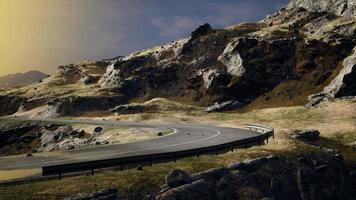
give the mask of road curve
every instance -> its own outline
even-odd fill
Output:
[[[39,154],[32,157],[16,156],[0,157],[0,170],[28,169],[39,168],[45,166],[95,160],[126,157],[130,156],[145,155],[157,153],[165,153],[183,150],[188,150],[222,144],[230,142],[257,136],[258,133],[245,129],[220,127],[194,123],[156,123],[134,122],[108,121],[81,120],[47,119],[29,119],[35,121],[44,121],[54,123],[76,123],[96,125],[106,125],[132,127],[170,128],[174,131],[173,134],[139,142],[120,144],[105,145],[88,148],[79,149],[64,151],[60,153],[50,152],[44,156]]]

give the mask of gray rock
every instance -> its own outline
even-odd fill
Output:
[[[266,157],[268,159],[266,160],[272,161],[276,161],[280,159],[280,156],[278,155],[270,155]]]
[[[293,8],[300,7],[307,9],[308,11],[315,12],[328,12],[336,14],[336,15],[352,17],[350,16],[356,16],[356,4],[354,0],[291,0],[287,7],[289,9]]]
[[[116,108],[111,109],[110,111],[114,113],[124,114],[128,114],[141,113],[145,111],[145,106],[136,104],[123,104],[125,105],[121,105],[114,107]]]
[[[170,188],[174,188],[182,185],[187,184],[192,182],[192,178],[190,177],[188,173],[187,173],[182,170],[178,169],[175,169],[171,171],[165,178],[166,183]]]
[[[314,141],[318,139],[319,139],[320,132],[318,130],[310,129],[301,130],[299,129],[295,129],[297,130],[292,130],[289,135],[290,135],[290,137],[300,140],[307,141]]]
[[[239,42],[239,38],[234,38],[234,40],[228,44],[224,50],[224,52],[219,56],[218,60],[222,62],[227,68],[227,72],[232,75],[235,76],[241,77],[245,72],[246,71],[243,65],[243,61],[240,55],[237,47]]]
[[[40,114],[44,117],[49,118],[54,118],[62,116],[73,115],[83,112],[92,111],[102,110],[106,110],[111,108],[118,104],[120,104],[127,98],[120,95],[116,96],[87,96],[89,97],[75,96],[55,99],[47,103],[47,108]]]
[[[213,30],[210,25],[211,24],[205,23],[201,25],[195,30],[191,33],[191,39],[196,39],[200,37],[208,34],[212,32]]]
[[[95,77],[91,75],[87,75],[85,76],[79,80],[79,82],[84,83],[86,85],[93,84],[97,82],[98,82],[99,78],[100,77]]]
[[[103,189],[89,194],[80,193],[63,199],[66,200],[118,200],[118,190],[115,188],[111,188],[107,189]]]
[[[344,59],[343,63],[343,67],[339,73],[330,83],[330,84],[325,87],[321,93],[315,94],[312,95],[308,97],[309,103],[305,106],[309,107],[312,107],[324,101],[332,100],[333,99],[339,97],[356,95],[356,86],[355,88],[356,83],[355,79],[356,75],[356,47],[354,47],[353,52],[351,55]]]
[[[244,105],[237,101],[225,101],[227,102],[217,103],[213,104],[215,105],[210,106],[205,109],[205,112],[215,112],[226,111],[236,109],[243,107],[243,106]]]
[[[94,128],[94,133],[98,133],[104,130],[103,129],[102,127],[101,127],[98,127]]]
[[[0,94],[0,116],[8,115],[13,114],[18,111],[20,107],[26,100],[24,97],[14,96],[1,96]]]
[[[78,193],[80,194],[73,195],[69,197],[64,198],[64,200],[92,200],[92,197],[91,199],[90,195],[82,193]]]
[[[214,195],[212,195],[213,187],[212,189],[212,184],[204,180],[199,180],[193,182],[189,184],[182,185],[182,186],[171,189],[165,192],[160,194],[155,197],[156,200],[187,200],[194,199],[215,200]]]
[[[118,199],[117,192],[118,194],[118,190],[115,188],[111,188],[107,189],[103,189],[96,192],[91,193],[90,196],[92,200],[114,200]]]
[[[223,177],[230,173],[230,169],[226,168],[215,168],[213,169],[212,169],[192,175],[192,178],[194,181],[203,179],[208,181],[217,180],[218,180]]]
[[[33,157],[33,154],[29,153],[25,155],[27,156],[25,157]]]
[[[241,170],[245,171],[252,172],[257,170],[268,162],[268,159],[265,157],[261,157],[259,158],[258,158],[247,160],[240,162],[235,163],[229,166],[229,169],[234,170]]]
[[[194,179],[197,175],[192,176],[194,182],[174,188],[166,188],[155,195],[156,199],[162,200],[183,199],[201,199],[222,200],[245,199],[287,199],[291,200],[310,199],[352,199],[356,193],[356,188],[353,187],[353,181],[356,181],[355,175],[350,173],[344,162],[336,160],[328,155],[307,154],[302,156],[305,161],[302,163],[293,157],[287,157],[271,156],[269,158],[261,158],[243,161],[240,163],[248,163],[256,166],[261,164],[266,166],[256,171],[256,167],[249,171],[237,171],[221,168],[214,169],[199,173],[200,178],[198,180]],[[312,165],[306,164],[312,162]]]

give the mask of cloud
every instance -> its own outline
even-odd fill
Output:
[[[265,13],[271,14],[275,9],[267,5],[271,3],[267,1],[262,2],[254,0],[246,1],[224,2],[212,2],[205,4],[205,8],[207,11],[207,13],[213,13],[207,17],[208,21],[212,23],[212,24],[221,28],[234,24],[239,23],[245,21],[250,22],[254,22],[265,17]]]
[[[203,22],[200,19],[196,18],[181,16],[176,16],[172,18],[170,18],[160,17],[151,19],[149,22],[160,30],[160,35],[164,37],[169,38],[181,37],[188,34],[196,27]]]
[[[276,0],[272,3],[267,1],[254,0],[224,1],[218,1],[206,0],[202,1],[198,0],[191,4],[191,6],[182,11],[174,12],[175,11],[174,7],[180,8],[187,4],[187,1],[182,0],[171,8],[172,13],[153,18],[149,22],[158,29],[159,35],[163,37],[163,39],[175,39],[187,35],[199,25],[205,22],[207,22],[211,24],[213,28],[222,28],[242,22],[254,22],[264,18],[267,14],[271,14],[284,4],[285,4],[287,0]]]
[[[286,4],[288,0],[196,0],[149,0],[104,0],[100,1],[92,0],[35,0],[31,1],[15,0],[8,1],[0,0],[0,74],[35,69],[50,73],[55,70],[56,66],[80,60],[96,59],[121,55],[125,55],[131,52],[158,45],[169,41],[188,36],[196,27],[205,22],[209,22],[213,28],[221,28],[244,21],[255,21],[274,11],[283,4]]]

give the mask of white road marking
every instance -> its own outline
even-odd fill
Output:
[[[121,152],[117,154],[113,154],[112,156],[116,156],[129,153],[140,152],[150,150],[166,148],[171,147],[180,146],[193,143],[199,142],[211,139],[216,137],[220,135],[221,133],[219,130],[211,128],[205,127],[200,127],[202,128],[209,129],[214,131],[217,132],[217,133],[211,136],[204,138],[196,140],[189,141],[181,143],[168,145],[160,146],[158,147],[154,147],[143,149],[136,151],[131,151]],[[75,160],[85,160],[102,156],[107,156],[108,154],[106,153],[104,154],[96,154],[93,156],[89,156],[78,158],[77,157],[74,161],[75,163]],[[70,161],[67,159],[61,159],[61,160],[42,162],[41,161],[41,165],[45,165],[63,162],[64,161]],[[29,163],[25,164],[14,165],[11,167],[28,167],[33,165],[32,163]],[[171,127],[168,127],[174,130],[173,134],[175,134],[179,131],[175,128]],[[178,125],[178,126],[188,128],[193,126],[186,126]],[[4,169],[8,168],[8,166],[6,167],[0,167],[0,169]]]

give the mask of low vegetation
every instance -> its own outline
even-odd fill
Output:
[[[251,122],[264,124],[274,127],[276,131],[276,138],[265,145],[258,147],[254,147],[247,149],[240,149],[233,152],[224,153],[217,156],[208,156],[192,157],[179,160],[175,163],[168,163],[156,164],[151,167],[144,167],[142,171],[134,169],[122,171],[107,171],[98,173],[93,176],[86,175],[82,176],[66,178],[61,180],[51,180],[47,181],[0,188],[0,199],[61,199],[69,195],[82,192],[87,193],[103,188],[114,187],[118,188],[120,196],[135,199],[141,199],[151,192],[158,191],[160,186],[164,183],[164,177],[171,170],[175,168],[179,168],[191,173],[198,172],[216,167],[224,166],[240,160],[271,154],[277,154],[291,156],[299,155],[308,152],[318,152],[318,150],[303,142],[292,139],[288,136],[289,130],[297,128],[311,128],[318,129],[321,134],[321,138],[317,143],[329,148],[337,148],[341,151],[348,162],[356,162],[356,151],[352,149],[356,139],[356,126],[355,122],[356,110],[356,99],[351,100],[338,100],[332,103],[324,104],[317,108],[308,109],[300,106],[264,109],[243,113],[218,113],[206,114],[196,108],[192,111],[176,112],[166,110],[158,112],[135,114],[131,114],[111,117],[112,119],[119,118],[123,118],[127,120],[136,120],[145,118],[146,120],[157,121],[164,119],[168,121],[206,121],[206,123],[213,123],[220,126],[230,126],[241,127],[244,123]],[[172,104],[167,100],[159,100],[161,104],[167,103]]]

